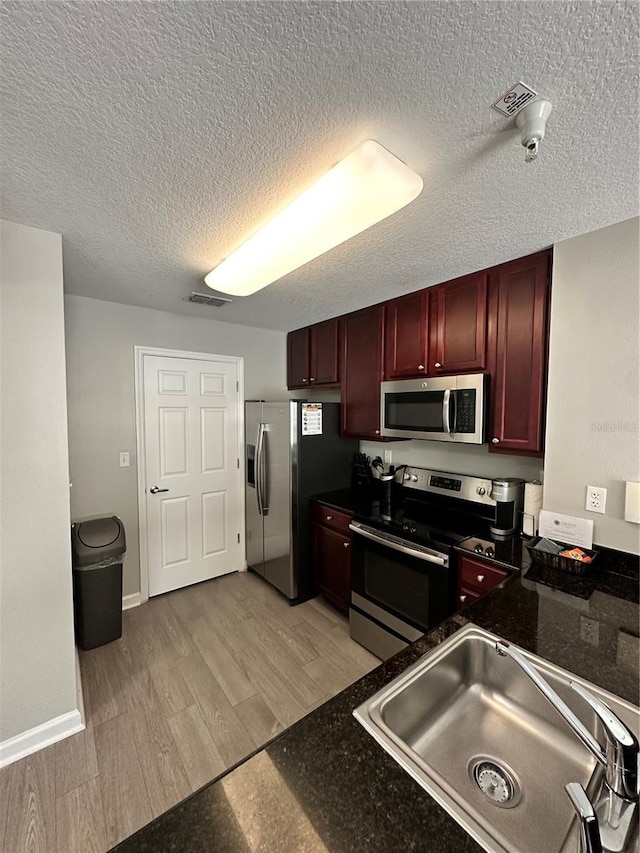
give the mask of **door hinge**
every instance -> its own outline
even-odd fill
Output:
[[[239,545],[240,543],[240,533],[238,533],[237,536],[237,541]]]
[[[239,391],[239,381],[236,381],[236,391]]]
[[[237,458],[237,469],[241,468],[240,467],[240,460],[241,459]]]

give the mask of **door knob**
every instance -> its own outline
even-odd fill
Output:
[[[310,380],[308,381],[313,382],[315,381],[315,378],[314,377],[310,377]]]
[[[495,437],[491,440],[493,444],[497,444],[501,441],[496,437]]]
[[[149,489],[150,494],[155,494],[163,492],[167,492],[170,490],[166,488],[161,489],[158,486],[154,486]]]
[[[375,435],[380,435],[380,431],[381,430],[377,429],[373,431]]]
[[[343,546],[345,549],[348,548],[350,543],[349,542],[345,542],[344,541]]]
[[[437,362],[433,365],[437,368],[441,368],[442,366],[443,365],[439,362]]]
[[[485,578],[486,577],[482,574],[478,574],[477,576],[477,580],[479,583],[483,583]]]
[[[419,364],[418,367],[419,370],[424,370],[424,366],[423,364]]]

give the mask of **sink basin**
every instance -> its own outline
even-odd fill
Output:
[[[603,778],[600,766],[551,705],[513,661],[496,653],[497,636],[470,624],[449,638],[353,712],[356,718],[381,745],[486,850],[501,853],[575,853],[578,849],[578,825],[563,786],[570,782],[580,782],[593,798]],[[597,739],[604,743],[599,721],[585,702],[569,686],[570,679],[583,685],[603,701],[637,734],[640,727],[640,708],[529,653],[520,649]]]

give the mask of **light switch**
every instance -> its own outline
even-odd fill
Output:
[[[126,467],[130,467],[130,453],[127,451],[121,451],[119,454],[119,466],[123,468]]]
[[[640,482],[633,482],[627,481],[625,489],[625,506],[624,519],[627,521],[640,524]]]

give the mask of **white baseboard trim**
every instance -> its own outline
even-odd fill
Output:
[[[141,595],[139,592],[123,596],[122,602],[122,609],[123,611],[139,606],[141,603]]]
[[[76,645],[75,650],[76,680],[76,691],[77,703],[83,727],[86,725],[85,709],[81,675],[79,655],[78,647]]]
[[[76,710],[66,713],[0,743],[0,768],[4,767],[65,738],[81,731],[85,728],[80,711]]]

